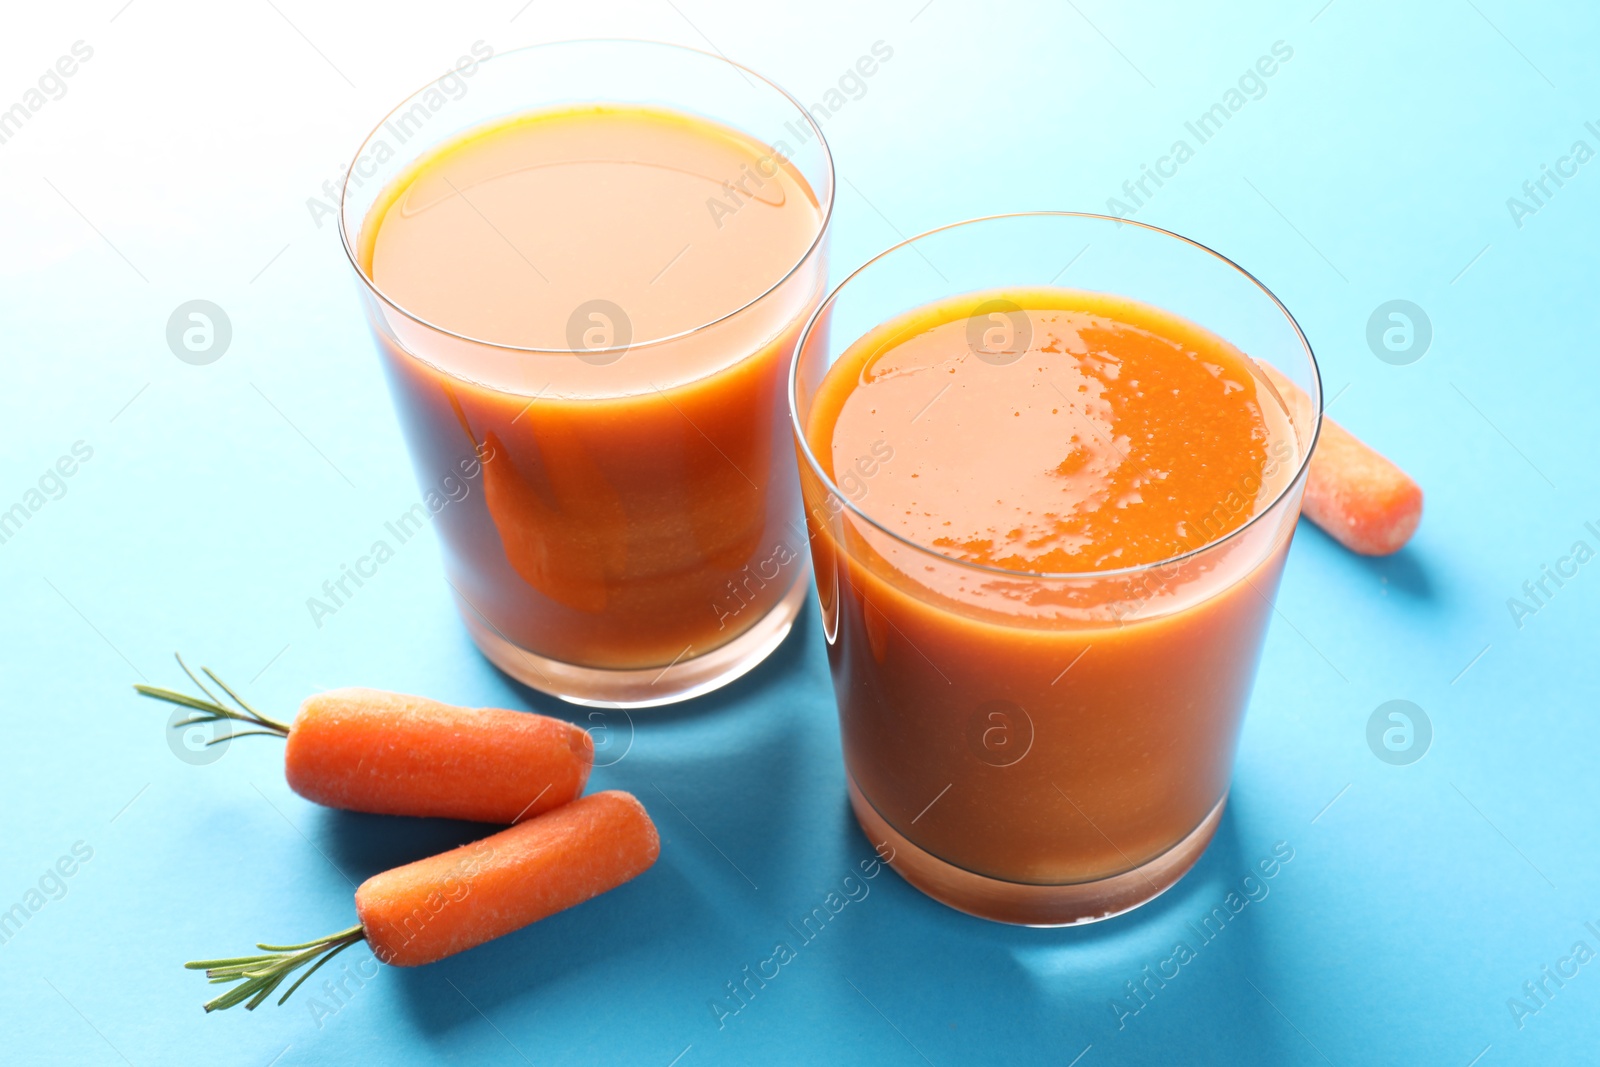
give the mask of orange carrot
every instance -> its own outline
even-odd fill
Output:
[[[376,958],[397,967],[429,963],[509,933],[621,885],[652,865],[659,854],[659,835],[642,805],[629,792],[607,791],[584,797],[559,809],[470,845],[378,874],[364,882],[355,893],[357,913]]]
[[[1324,414],[1316,450],[1312,454],[1301,512],[1346,548],[1364,555],[1388,555],[1401,549],[1416,531],[1422,517],[1423,495],[1419,485],[1392,462]],[[1291,410],[1309,414],[1310,399],[1303,391],[1270,364],[1258,363]]]
[[[430,815],[485,822],[510,823],[559,807],[582,793],[594,755],[588,733],[560,719],[499,709],[457,707],[418,697],[367,689],[339,689],[305,699],[289,733],[284,760],[288,785],[303,797],[328,806],[385,814]]]
[[[186,963],[187,969],[204,969],[212,983],[240,983],[205,1005],[207,1012],[244,1004],[252,1011],[300,966],[311,966],[277,1001],[281,1005],[311,974],[342,950],[365,939],[378,960],[396,966],[415,966],[436,961],[514,931],[619,886],[651,867],[659,853],[659,835],[641,803],[629,793],[611,790],[589,796],[472,844],[372,876],[354,894],[359,924],[324,938],[296,945],[257,945],[267,954]]]
[[[1311,461],[1302,509],[1305,515],[1345,547],[1363,555],[1388,555],[1404,546],[1420,524],[1424,497],[1418,484],[1393,463],[1332,420],[1324,417],[1319,440]]]
[[[142,694],[196,710],[196,714],[173,725],[178,728],[227,720],[231,731],[210,744],[233,737],[264,734],[286,737],[285,769],[289,786],[303,797],[328,806],[371,813],[450,818],[506,824],[538,815],[567,803],[582,792],[593,760],[593,744],[587,732],[563,720],[510,710],[458,707],[419,697],[359,688],[340,689],[306,698],[291,726],[256,712],[208,669],[202,670],[241,710],[224,705],[179,659],[179,664],[209,700],[145,684],[134,686]]]

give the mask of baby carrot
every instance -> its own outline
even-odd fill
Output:
[[[264,734],[286,737],[285,768],[288,785],[303,797],[328,806],[372,813],[451,818],[494,823],[514,823],[568,803],[582,792],[593,760],[593,744],[587,732],[560,719],[500,709],[456,707],[424,698],[368,689],[339,689],[306,698],[292,724],[281,723],[254,710],[207,668],[202,672],[238,705],[239,711],[224,704],[179,658],[179,663],[207,699],[148,685],[134,686],[141,694],[194,709],[198,714],[174,724],[178,728],[227,720],[231,732],[209,743],[233,737]]]
[[[1389,555],[1404,546],[1420,524],[1424,497],[1418,484],[1393,463],[1332,420],[1324,417],[1320,437],[1311,461],[1302,509],[1308,517],[1343,546],[1363,555]]]
[[[360,885],[355,896],[357,913],[376,958],[394,966],[414,966],[436,961],[521,928],[624,883],[651,866],[659,854],[658,833],[641,803],[628,792],[606,791],[581,798],[561,808],[470,845],[378,874]],[[459,899],[474,898],[473,906],[453,909],[434,899],[438,888],[449,884],[459,869],[467,872],[459,879]]]
[[[1398,466],[1324,414],[1318,441],[1310,462],[1302,507],[1303,514],[1345,547],[1363,555],[1388,555],[1404,546],[1421,523],[1423,492]],[[1291,411],[1309,414],[1310,401],[1305,392],[1270,364],[1258,363]]]
[[[267,954],[186,963],[187,969],[204,969],[212,983],[241,983],[204,1005],[207,1012],[244,1004],[253,1011],[295,970],[310,963],[310,968],[277,1000],[280,1005],[329,958],[365,939],[377,960],[396,966],[415,966],[433,962],[512,932],[621,885],[651,867],[659,853],[659,835],[640,801],[624,791],[606,791],[589,796],[468,845],[375,875],[359,886],[354,897],[360,924],[318,940],[288,946],[257,945]]]

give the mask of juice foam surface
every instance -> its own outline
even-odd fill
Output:
[[[569,350],[574,312],[599,299],[623,309],[627,326],[610,325],[619,343],[655,340],[694,329],[739,309],[779,281],[805,254],[822,226],[818,201],[805,179],[758,141],[711,121],[665,110],[599,105],[527,114],[470,132],[423,157],[386,191],[363,226],[363,267],[379,289],[410,313],[454,333],[509,346]]]
[[[1240,527],[1270,503],[1293,477],[1294,435],[1284,403],[1248,357],[1214,334],[1157,308],[1103,294],[1055,288],[968,294],[913,311],[865,335],[841,355],[818,390],[808,434],[814,452],[832,477],[867,469],[855,503],[870,518],[901,536],[956,560],[1014,571],[1051,574],[1102,571],[1161,561],[1201,547]],[[972,316],[982,303],[1009,300],[1013,313]],[[881,458],[887,444],[893,459],[862,465],[863,457]]]

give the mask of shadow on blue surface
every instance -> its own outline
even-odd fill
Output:
[[[410,1023],[434,1038],[465,1026],[479,1027],[484,1016],[522,1019],[539,1014],[543,994],[569,986],[582,971],[609,972],[619,967],[648,968],[647,960],[662,952],[680,954],[692,950],[699,939],[696,930],[713,926],[717,918],[711,903],[703,898],[687,875],[666,863],[658,863],[651,871],[632,882],[576,908],[545,919],[534,926],[427,967],[397,969],[393,972]]]
[[[1035,929],[997,924],[953,912],[892,877],[877,889],[895,898],[841,943],[838,970],[906,1031],[945,1034],[945,1051],[976,1062],[1007,1046],[1019,1028],[1059,1036],[1063,1064],[1092,1042],[1097,1062],[1239,1062],[1236,1048],[1195,1040],[1194,1019],[1210,1019],[1211,1028],[1248,1033],[1262,1063],[1312,1062],[1319,1056],[1288,1029],[1262,990],[1262,970],[1270,951],[1260,943],[1250,909],[1270,905],[1271,891],[1203,939],[1199,927],[1260,860],[1242,849],[1235,820],[1225,813],[1214,840],[1195,868],[1167,893],[1137,911],[1106,921],[1072,928]],[[907,974],[942,975],[949,994],[937,1004],[885,1002],[904,987]],[[954,1002],[963,1004],[960,1024],[937,1016]],[[1183,965],[1170,962],[1181,939],[1193,954]],[[1186,1048],[1178,1060],[1158,1055],[1158,1049]]]
[[[808,596],[789,633],[767,658],[738,679],[705,695],[675,704],[630,710],[628,714],[638,721],[666,724],[747,708],[752,700],[760,697],[785,676],[800,672],[806,659],[812,655],[814,600],[808,585]],[[586,709],[541,692],[511,676],[485,658],[483,662],[497,673],[508,689],[520,695],[525,709],[583,723]]]
[[[365,878],[390,868],[440,853],[483,837],[498,830],[498,826],[444,819],[425,819],[369,814],[332,809],[318,809],[316,835],[319,845],[342,871],[355,878]]]
[[[481,1025],[480,1015],[537,1016],[542,994],[570,987],[577,972],[589,969],[648,968],[647,959],[736,959],[747,950],[741,930],[761,920],[760,904],[780,897],[811,850],[834,836],[829,823],[802,809],[795,767],[803,747],[798,710],[771,698],[805,670],[810,637],[803,625],[763,665],[724,689],[685,705],[631,713],[636,738],[617,765],[597,767],[589,789],[628,788],[645,803],[662,835],[662,857],[652,869],[626,885],[528,928],[429,967],[394,971],[409,1017],[421,1031],[435,1036],[465,1025]],[[325,846],[338,865],[362,876],[481,837],[499,828],[466,823],[329,813],[323,822]],[[517,685],[529,706],[582,721],[581,712]],[[714,896],[705,889],[708,878],[718,887]],[[685,1007],[681,1018],[701,1019]],[[845,811],[841,775],[838,803]],[[764,898],[754,890],[757,885],[769,887]]]
[[[1295,534],[1297,539],[1313,539],[1319,542],[1319,550],[1325,549],[1331,558],[1345,561],[1358,567],[1373,577],[1386,581],[1389,587],[1420,601],[1431,602],[1438,600],[1438,590],[1416,545],[1410,544],[1390,556],[1377,557],[1360,555],[1344,549],[1326,533],[1307,520],[1302,520]]]
[[[887,871],[871,881],[868,894],[811,939],[794,926],[875,853],[848,807],[836,730],[815,730],[819,702],[831,708],[831,687],[808,603],[793,633],[764,664],[724,689],[683,705],[632,712],[630,744],[615,765],[597,767],[589,790],[624,787],[644,800],[662,835],[662,858],[640,878],[572,910],[432,966],[391,971],[407,1020],[425,1039],[443,1045],[459,1030],[492,1021],[513,1042],[523,1041],[584,974],[626,974],[652,992],[653,1025],[672,1040],[728,1042],[730,1052],[823,1013],[846,1013],[866,1028],[891,1024],[926,1041],[938,1059],[983,1060],[1023,1027],[1058,1039],[1065,1063],[1091,1042],[1098,1062],[1146,1062],[1162,1048],[1186,1047],[1185,1063],[1232,1062],[1221,1043],[1194,1041],[1193,1019],[1249,1034],[1262,1063],[1312,1062],[1318,1056],[1269,1001],[1274,984],[1256,913],[1293,874],[1292,863],[1241,911],[1205,926],[1269,853],[1265,845],[1246,850],[1231,807],[1195,868],[1167,893],[1129,915],[1073,929],[1028,929],[975,919],[936,903]],[[314,834],[332,860],[356,879],[478,839],[499,827],[325,811]],[[722,1019],[715,1005],[740,1006],[724,996],[748,963],[763,959],[775,939],[792,941],[809,979],[778,979]],[[532,708],[583,722],[583,712],[502,678]],[[936,998],[914,996],[907,975],[936,975],[948,993]],[[1400,561],[1414,588],[1428,589],[1426,577],[1414,561]],[[1193,952],[1181,966],[1172,962],[1179,940]],[[603,1030],[607,1012],[629,1010],[619,1001],[589,1023]],[[901,1039],[888,1027],[876,1038]]]

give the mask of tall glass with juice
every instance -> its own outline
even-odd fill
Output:
[[[1042,926],[1094,921],[1139,905],[1171,885],[1203,852],[1223,812],[1236,743],[1318,427],[1320,395],[1315,363],[1295,321],[1258,282],[1219,255],[1161,230],[1096,216],[1036,213],[977,220],[925,234],[874,259],[827,298],[803,335],[791,383],[795,434],[852,804],[864,830],[911,882],[945,903],[988,918]]]
[[[786,634],[804,596],[804,557],[782,382],[801,323],[821,298],[833,178],[826,147],[807,113],[777,88],[729,62],[692,50],[641,42],[593,41],[523,48],[452,73],[453,96],[432,84],[404,103],[368,138],[347,183],[341,219],[418,476],[426,491],[450,475],[468,491],[441,507],[412,509],[438,526],[447,576],[472,637],[495,664],[527,684],[575,702],[627,706],[678,701],[731,680],[761,660]]]

